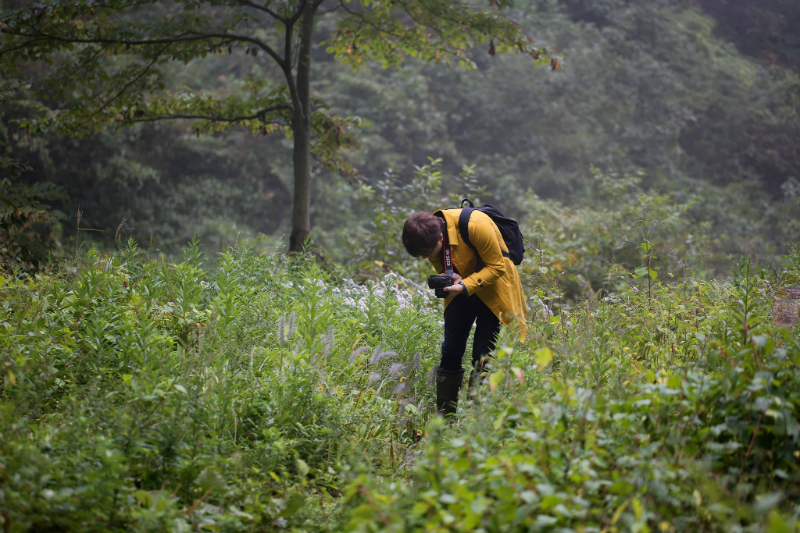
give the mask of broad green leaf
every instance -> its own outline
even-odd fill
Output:
[[[543,369],[549,365],[553,359],[553,354],[552,350],[548,347],[543,347],[535,350],[534,354],[536,363],[540,370]]]
[[[195,484],[203,491],[216,492],[221,492],[227,487],[224,479],[218,471],[211,467],[206,467],[198,476],[195,480]]]
[[[500,370],[490,375],[489,382],[491,392],[497,391],[496,390],[501,383],[504,378],[504,371]]]
[[[304,477],[307,476],[310,470],[308,464],[302,459],[298,457],[296,460],[299,473]]]
[[[279,514],[278,516],[284,518],[288,518],[294,516],[303,506],[306,502],[306,498],[302,495],[297,493],[295,493],[290,496],[286,502],[285,507]]]

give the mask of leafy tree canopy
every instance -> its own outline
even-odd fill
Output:
[[[335,12],[333,31],[323,39],[326,50],[355,70],[371,59],[386,67],[399,65],[408,56],[445,64],[459,63],[470,68],[469,52],[475,45],[488,45],[490,54],[508,52],[529,54],[540,64],[545,61],[557,69],[560,64],[502,13],[514,3],[510,0],[490,0],[486,3],[439,0],[364,0],[356,1],[296,0],[255,2],[247,0],[108,1],[81,0],[67,3],[53,1],[15,10],[3,17],[0,29],[5,38],[0,51],[3,75],[12,81],[19,65],[44,60],[53,67],[32,89],[41,97],[57,101],[43,115],[23,123],[32,132],[52,130],[78,136],[90,129],[169,119],[193,119],[196,132],[216,132],[235,125],[264,134],[282,131],[294,135],[295,186],[292,247],[297,250],[308,233],[309,157],[312,152],[325,164],[353,174],[354,170],[338,156],[338,147],[355,145],[348,129],[353,121],[325,114],[325,104],[313,100],[310,93],[310,67],[316,18]],[[195,86],[168,87],[163,76],[164,66],[173,61],[187,63],[207,56],[238,53],[269,57],[263,76],[250,77],[226,84],[221,91],[205,91]],[[4,95],[14,94],[15,85],[24,81],[5,82]]]

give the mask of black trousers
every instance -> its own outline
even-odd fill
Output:
[[[442,356],[440,367],[446,371],[456,371],[462,369],[462,361],[472,325],[477,322],[473,341],[472,368],[476,368],[481,359],[494,349],[497,336],[500,330],[500,321],[495,315],[480,299],[477,295],[468,296],[462,292],[450,302],[445,312],[444,327],[444,341],[442,345]]]

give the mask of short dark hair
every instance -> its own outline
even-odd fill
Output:
[[[442,219],[436,216],[426,212],[416,212],[409,216],[405,223],[403,228],[402,239],[403,244],[409,254],[415,257],[430,255],[438,243],[443,233]]]

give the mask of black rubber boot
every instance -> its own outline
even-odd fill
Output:
[[[436,403],[437,413],[446,417],[453,417],[456,413],[459,391],[463,381],[464,369],[456,370],[445,370],[437,366],[436,373],[436,394],[437,398]]]

